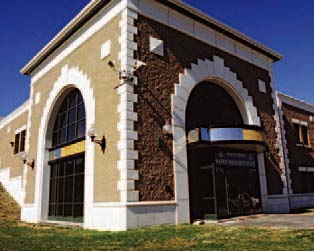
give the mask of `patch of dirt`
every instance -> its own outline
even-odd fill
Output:
[[[20,219],[21,210],[19,206],[15,201],[7,192],[2,185],[1,183],[0,186],[0,223],[7,222],[19,221]]]

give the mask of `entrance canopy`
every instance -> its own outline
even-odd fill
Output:
[[[188,142],[189,146],[196,147],[206,147],[211,146],[216,147],[220,147],[238,150],[249,151],[259,153],[267,151],[267,140],[265,132],[259,127],[255,126],[238,126],[236,127],[216,127],[204,128],[206,127],[197,128],[188,132]]]

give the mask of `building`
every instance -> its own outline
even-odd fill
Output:
[[[276,92],[272,77],[272,64],[281,59],[280,55],[237,31],[179,1],[127,0],[93,0],[23,68],[20,73],[31,76],[31,90],[29,100],[0,121],[0,156],[1,160],[0,181],[22,207],[21,220],[28,222],[52,222],[80,224],[89,229],[121,230],[150,225],[190,223],[198,218],[218,219],[238,215],[262,212],[288,212],[292,209],[314,206],[312,145],[314,138],[312,128],[313,106]]]

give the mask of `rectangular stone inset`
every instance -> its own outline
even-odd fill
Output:
[[[110,55],[111,47],[111,40],[106,41],[104,44],[101,45],[101,59],[103,59],[109,56]]]

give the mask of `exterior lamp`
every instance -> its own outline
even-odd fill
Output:
[[[16,142],[12,141],[10,143],[11,147],[14,147],[15,143]]]
[[[93,143],[100,145],[101,149],[104,155],[106,147],[106,139],[104,135],[103,136],[101,139],[96,139],[98,135],[96,129],[93,127],[91,127],[88,132],[88,135]]]
[[[163,136],[158,136],[157,141],[157,145],[160,149],[161,148],[163,144],[164,146],[164,141],[167,139],[171,138],[172,134],[172,126],[169,121],[168,119],[162,129],[163,133]]]
[[[26,165],[31,167],[33,170],[35,166],[35,162],[34,159],[30,160],[28,160],[27,154],[24,152],[22,156],[22,160],[25,166],[26,163]]]
[[[167,136],[171,136],[172,134],[172,126],[169,121],[170,120],[167,120],[165,125],[163,127],[163,134]]]

